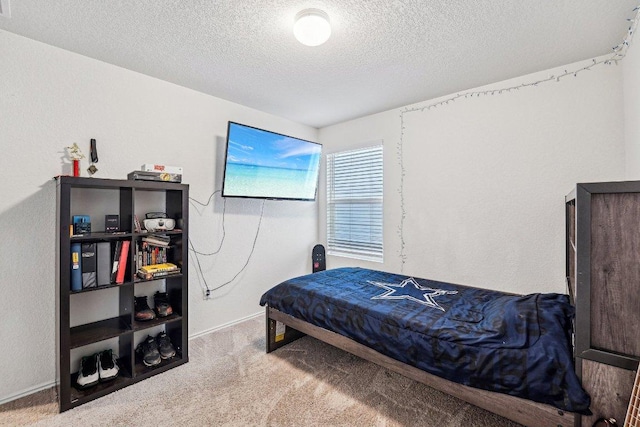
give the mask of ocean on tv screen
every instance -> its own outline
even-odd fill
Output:
[[[269,167],[234,163],[228,163],[225,178],[225,195],[233,196],[278,198],[311,199],[315,198],[317,175],[315,170],[305,170]]]

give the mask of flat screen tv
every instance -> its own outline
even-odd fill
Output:
[[[265,199],[314,201],[316,199],[321,152],[320,144],[229,121],[228,125],[222,197],[260,198]]]

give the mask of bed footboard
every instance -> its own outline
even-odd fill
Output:
[[[266,311],[267,353],[285,345],[303,336],[308,335],[348,352],[412,379],[479,407],[524,425],[534,427],[574,427],[575,414],[563,411],[551,406],[508,395],[465,386],[436,376],[386,356],[348,338],[298,319],[267,306]],[[276,321],[281,324],[276,331]]]

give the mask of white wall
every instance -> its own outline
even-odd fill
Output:
[[[191,184],[191,197],[204,202],[219,185],[227,120],[233,120],[323,143],[327,153],[382,139],[385,145],[385,263],[376,264],[329,256],[328,266],[357,265],[515,292],[564,291],[564,195],[578,182],[640,178],[639,86],[640,54],[634,45],[621,67],[600,67],[574,78],[506,94],[462,100],[434,110],[406,113],[403,143],[405,219],[403,232],[406,264],[400,263],[400,170],[397,153],[401,133],[400,108],[322,129],[319,134],[315,129],[0,31],[0,167],[6,179],[0,200],[0,225],[4,231],[0,252],[0,282],[2,286],[0,340],[11,349],[0,353],[0,402],[51,384],[55,375],[55,191],[52,176],[70,173],[70,165],[64,161],[64,147],[76,141],[87,154],[90,137],[99,140],[99,178],[122,178],[145,162],[185,166],[184,182]],[[199,334],[261,311],[256,302],[263,291],[285,278],[310,271],[309,249],[319,240],[324,240],[324,188],[320,189],[320,204],[297,202],[266,202],[262,227],[252,262],[233,285],[213,294],[213,299],[205,301],[196,265],[190,259],[190,335]],[[226,208],[226,237],[221,255],[201,259],[206,278],[212,288],[233,277],[247,258],[256,231],[262,201],[228,200]],[[218,196],[208,208],[191,205],[191,240],[199,251],[208,252],[217,248],[221,237],[222,201]],[[554,70],[491,85],[498,88],[545,78]]]
[[[627,56],[622,60],[623,78],[624,106],[626,161],[626,179],[631,180],[636,180],[640,179],[640,44],[636,33],[636,39],[631,45],[627,52]]]
[[[51,384],[55,379],[55,188],[52,176],[71,173],[70,163],[63,161],[65,147],[76,141],[87,156],[90,138],[97,139],[99,158],[97,177],[122,179],[145,162],[184,166],[183,182],[190,184],[191,197],[205,203],[215,188],[219,190],[227,121],[232,120],[310,140],[317,140],[317,130],[312,128],[8,33],[0,30],[0,167],[4,180],[0,201],[0,226],[3,232],[0,254],[1,311],[0,340],[4,347],[0,355],[0,403]],[[203,300],[202,283],[192,256],[190,260],[189,290],[190,294],[189,327],[191,336],[261,312],[258,301],[262,292],[286,278],[311,271],[310,252],[317,239],[317,204],[306,202],[267,202],[264,207],[264,216],[254,255],[246,270],[233,284],[213,293],[210,300]],[[232,278],[242,267],[250,253],[260,216],[262,201],[233,199],[227,201],[225,222],[226,236],[220,255],[201,259],[205,277],[212,288]],[[198,251],[211,252],[219,246],[222,220],[222,200],[217,195],[209,207],[191,206],[190,219],[191,240]],[[84,176],[88,163],[84,162],[81,167]]]
[[[401,264],[401,198],[399,194],[401,171],[397,155],[401,132],[401,108],[321,129],[320,140],[328,151],[348,148],[354,142],[384,139],[385,261],[382,265],[328,256],[328,268],[346,265],[358,265],[457,283],[521,293],[538,292],[564,292],[564,197],[577,182],[624,179],[623,105],[620,67],[603,65],[573,77],[497,95],[461,99],[435,109],[405,113],[402,150],[405,172],[403,193],[406,216],[403,227],[405,264]],[[558,70],[551,70],[487,86],[499,89],[536,81],[580,65],[571,65]],[[320,237],[325,240],[325,204],[320,202]],[[432,100],[411,107],[429,105],[440,100]]]

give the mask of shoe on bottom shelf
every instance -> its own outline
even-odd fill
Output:
[[[136,347],[136,352],[140,354],[142,361],[144,365],[150,367],[155,366],[161,363],[161,357],[156,340],[151,336],[149,336]]]
[[[117,377],[119,372],[119,368],[117,364],[117,358],[112,350],[106,350],[98,353],[99,373],[99,380],[102,382],[112,380]]]
[[[99,381],[98,359],[97,355],[93,355],[84,357],[83,356],[80,362],[80,368],[76,382],[79,389],[84,389],[96,385]]]
[[[174,357],[176,353],[175,349],[165,332],[162,332],[157,335],[156,340],[160,355],[162,359],[168,359]]]

